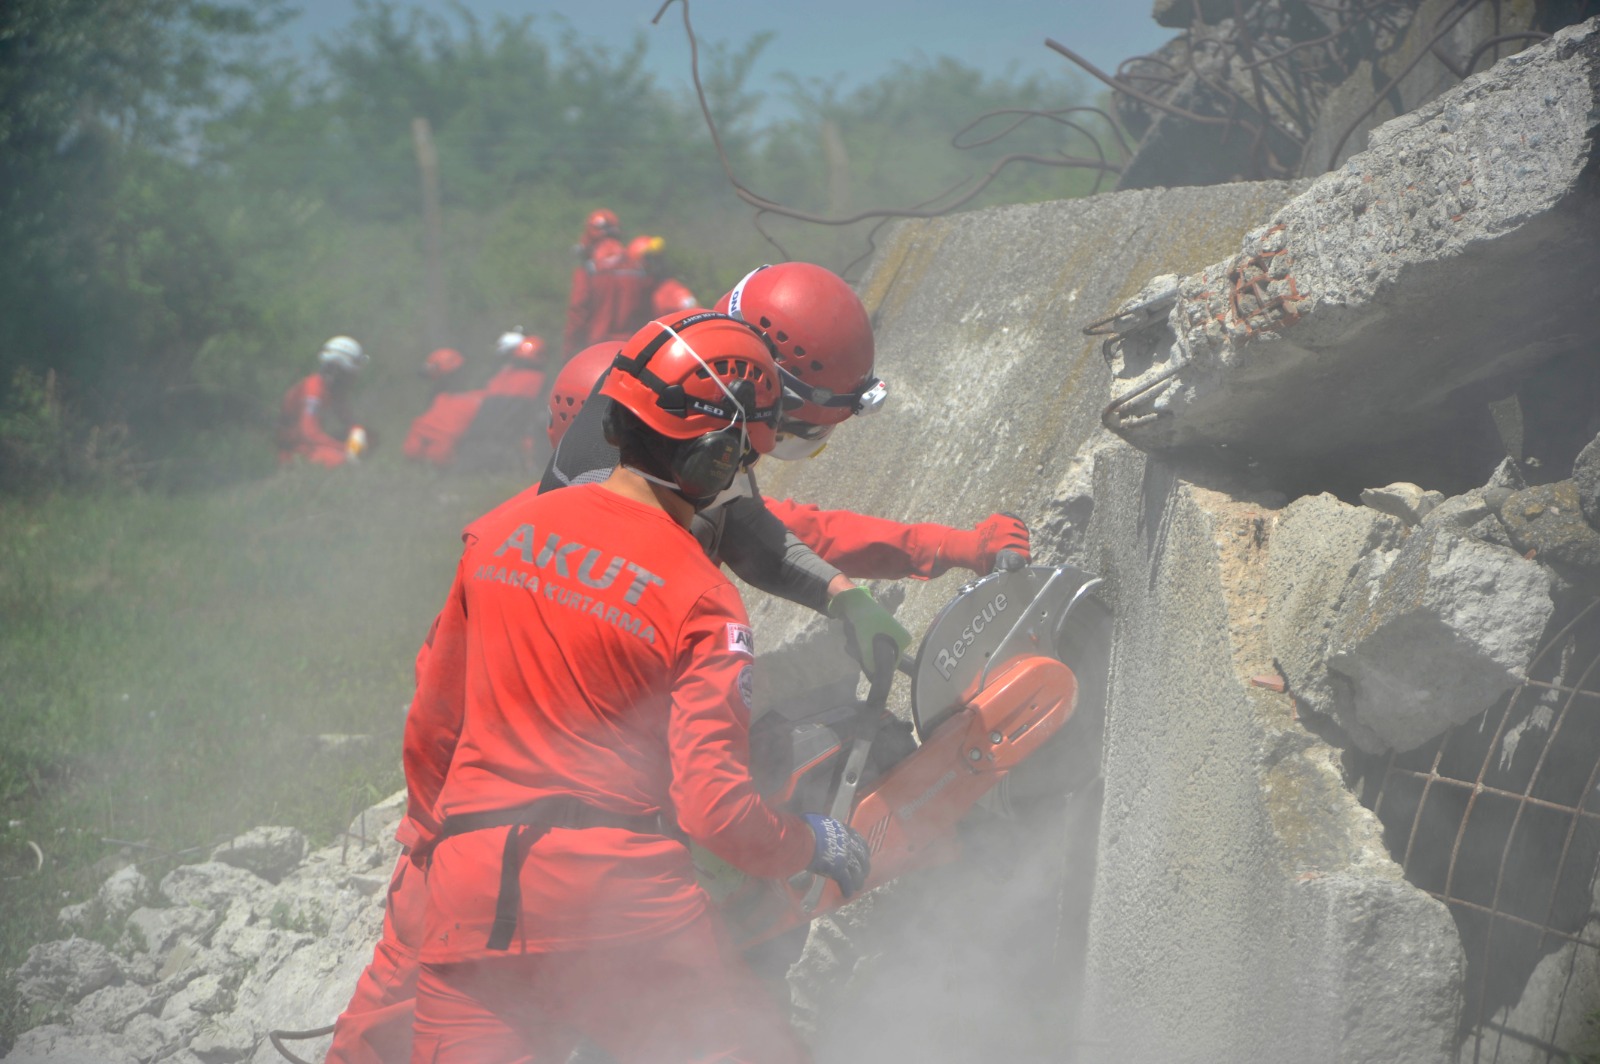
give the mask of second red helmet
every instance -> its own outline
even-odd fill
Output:
[[[785,417],[818,425],[835,424],[877,408],[884,396],[884,384],[873,376],[874,342],[869,318],[859,298],[844,280],[822,266],[798,262],[763,266],[752,272],[719,301],[716,308],[759,329],[772,345],[786,389]]]
[[[557,447],[562,437],[581,411],[599,379],[610,366],[621,345],[614,341],[593,345],[580,351],[569,360],[555,377],[548,400],[550,418],[547,430],[551,448]]]

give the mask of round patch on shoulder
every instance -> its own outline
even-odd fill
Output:
[[[746,664],[741,670],[738,676],[737,683],[740,695],[747,709],[753,708],[753,665]]]

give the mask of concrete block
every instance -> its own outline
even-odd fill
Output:
[[[1413,526],[1421,522],[1423,518],[1445,499],[1442,493],[1435,491],[1426,491],[1419,486],[1408,482],[1396,482],[1381,488],[1364,489],[1361,493],[1362,504],[1400,519],[1408,526]]]
[[[1586,521],[1582,511],[1580,492],[1574,481],[1569,480],[1528,488],[1512,494],[1503,505],[1500,516],[1514,549],[1550,567],[1565,581],[1581,592],[1600,595],[1600,532]]]
[[[211,854],[212,860],[245,869],[274,884],[301,862],[307,850],[307,842],[303,833],[293,827],[270,826],[255,828],[216,848]]]
[[[1329,639],[1328,667],[1351,683],[1350,709],[1337,711],[1355,741],[1370,752],[1411,749],[1488,708],[1522,678],[1553,611],[1548,572],[1513,553],[1442,527],[1416,531],[1394,553],[1368,555],[1353,574]]]
[[[1600,527],[1600,436],[1581,450],[1575,460],[1571,479],[1577,491],[1580,506],[1585,518],[1592,526]]]
[[[122,970],[117,958],[101,944],[84,939],[75,938],[32,946],[23,964],[15,970],[18,996],[31,1005],[54,1007],[75,1003],[91,993],[121,980]]]
[[[97,1032],[77,1032],[63,1025],[51,1024],[28,1030],[19,1035],[11,1051],[5,1057],[6,1064],[143,1064],[132,1048],[125,1045],[119,1035],[110,1035]]]
[[[1298,498],[1283,510],[1271,539],[1267,561],[1267,630],[1272,652],[1289,683],[1290,690],[1304,708],[1327,715],[1336,715],[1338,694],[1326,666],[1327,643],[1337,617],[1344,590],[1360,559],[1372,553],[1394,549],[1405,532],[1400,519],[1372,508],[1351,506],[1328,494]]]
[[[213,860],[202,864],[179,866],[161,880],[159,891],[175,906],[193,906],[225,913],[235,899],[260,897],[270,889],[270,883],[251,871]]]
[[[1374,132],[1371,148],[1324,175],[1247,235],[1236,254],[1182,278],[1179,298],[1158,330],[1160,350],[1142,367],[1119,364],[1107,424],[1135,445],[1152,450],[1222,444],[1291,464],[1348,448],[1382,445],[1457,416],[1462,388],[1491,378],[1526,373],[1553,357],[1581,351],[1600,328],[1600,302],[1592,298],[1592,279],[1600,270],[1600,219],[1586,175],[1594,157],[1600,23],[1592,20],[1504,61]]]
[[[1491,514],[1481,491],[1474,491],[1444,499],[1423,518],[1421,523],[1425,527],[1447,527],[1466,532]]]

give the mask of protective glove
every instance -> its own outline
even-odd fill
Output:
[[[875,662],[874,645],[878,638],[890,638],[895,646],[893,660],[898,661],[899,657],[911,644],[912,636],[890,613],[877,603],[865,587],[852,587],[833,596],[828,605],[828,612],[831,617],[843,620],[850,653],[870,673]]]
[[[1019,555],[1024,565],[1031,561],[1029,532],[1024,522],[1014,514],[1002,512],[993,514],[979,523],[970,531],[952,530],[941,544],[938,557],[940,573],[949,567],[965,568],[981,575],[994,571],[997,556],[1004,550]]]
[[[848,898],[864,886],[870,871],[870,850],[864,838],[851,827],[836,820],[810,812],[803,817],[816,835],[815,852],[807,870],[835,880],[843,897]]]

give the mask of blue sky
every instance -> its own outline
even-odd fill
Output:
[[[1123,59],[1152,50],[1174,34],[1151,21],[1149,0],[793,0],[787,3],[757,0],[691,0],[691,15],[701,40],[741,43],[765,29],[776,32],[749,87],[768,93],[770,106],[783,91],[773,76],[781,71],[854,85],[885,72],[897,61],[950,54],[993,75],[1062,75],[1071,65],[1043,46],[1045,37],[1054,37],[1109,72]],[[555,28],[558,14],[583,36],[627,43],[636,31],[647,34],[650,68],[663,86],[688,89],[688,54],[681,23],[681,9],[675,3],[657,28],[649,24],[661,0],[590,0],[586,3],[527,0],[465,0],[463,5],[488,23],[496,14],[531,15]],[[303,12],[286,30],[298,45],[336,34],[356,13],[356,0],[303,0]],[[449,3],[421,4],[448,14]]]

